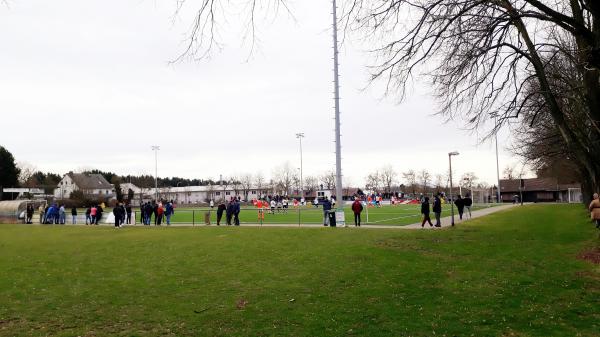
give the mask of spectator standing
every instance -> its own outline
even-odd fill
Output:
[[[227,205],[226,210],[226,221],[228,226],[232,225],[231,224],[232,217],[234,212],[234,204],[233,206],[234,201],[232,200],[230,200]]]
[[[439,194],[437,194],[434,199],[433,209],[434,215],[435,213],[436,222],[435,227],[441,227],[441,218],[442,206],[441,199]]]
[[[127,224],[131,224],[132,207],[131,206],[129,202],[128,202],[125,207],[126,215],[126,222]]]
[[[237,199],[236,201],[234,201],[233,211],[234,221],[234,225],[236,226],[240,226],[239,215],[241,208],[240,203]]]
[[[27,204],[26,213],[26,223],[28,224],[32,224],[32,219],[34,211],[34,208],[32,204]]]
[[[171,223],[171,217],[174,213],[174,209],[173,206],[172,201],[166,204],[165,214],[166,218],[167,225],[170,225]]]
[[[429,197],[424,197],[423,201],[421,204],[421,214],[423,214],[422,228],[424,228],[425,223],[428,222],[431,228],[433,225],[430,218],[430,210]]]
[[[222,202],[218,205],[217,212],[217,226],[220,226],[221,218],[222,220],[223,213],[226,209],[227,208],[225,204]]]
[[[97,226],[100,222],[102,218],[103,212],[103,207],[99,205],[97,206],[96,219],[95,223]]]
[[[71,210],[72,220],[72,224],[76,224],[77,222],[77,209],[74,205]]]
[[[162,203],[159,202],[156,206],[155,224],[159,226],[161,225],[163,216],[164,214],[164,209]]]
[[[95,224],[96,217],[97,213],[97,208],[96,206],[92,206],[90,210],[90,217],[91,221],[90,223],[91,225]]]
[[[325,198],[322,204],[323,204],[323,208],[324,226],[328,226],[329,224],[329,212],[331,211],[332,205],[329,199]]]
[[[66,212],[64,204],[59,207],[59,223],[64,225],[66,222]]]
[[[351,207],[354,214],[354,218],[355,226],[360,227],[361,225],[361,212],[363,211],[363,207],[361,202],[360,202],[358,198],[355,198],[355,200],[352,205]]]
[[[595,220],[596,228],[600,229],[600,199],[598,193],[594,193],[593,195],[593,199],[590,204],[589,206],[589,210],[591,214],[591,218],[594,222]]]
[[[40,205],[38,209],[39,215],[39,220],[40,224],[42,224],[44,223],[45,213],[45,209],[43,205]]]

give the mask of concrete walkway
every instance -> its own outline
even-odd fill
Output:
[[[371,229],[398,229],[402,230],[407,229],[421,229],[421,222],[405,225],[385,225],[367,224],[358,228]],[[300,225],[296,224],[250,224],[242,223],[240,227],[291,227],[314,228],[322,228],[325,226],[318,224],[304,224]],[[472,219],[482,217],[497,212],[509,209],[516,205],[509,204],[508,205],[496,206],[477,210],[472,212]],[[451,226],[451,217],[449,216],[441,218],[442,228]],[[159,227],[190,227],[195,226],[192,224],[187,224],[179,223],[168,226],[164,223]],[[458,225],[469,220],[464,214],[462,220],[459,219],[457,212],[455,208],[455,224]],[[109,223],[103,223],[99,226],[109,226],[114,227],[114,225]],[[353,223],[349,222],[346,228],[355,228]],[[75,225],[67,224],[67,226],[86,226],[80,223]],[[435,227],[431,228],[427,223],[424,228],[429,229],[438,229]],[[207,227],[203,224],[197,224],[196,227]],[[34,223],[33,225],[46,226],[54,226],[52,225],[43,225]],[[145,227],[145,226],[138,224],[134,227]],[[210,227],[217,227],[214,222]],[[221,225],[221,227],[229,227],[225,225]],[[126,224],[125,228],[131,226]],[[435,223],[435,218],[431,221]],[[53,225],[56,226],[64,226],[62,225]],[[153,224],[151,227],[155,227]]]

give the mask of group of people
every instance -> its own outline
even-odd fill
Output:
[[[103,214],[103,207],[100,205],[87,206],[85,214],[86,218],[85,223],[87,225],[98,225],[100,222],[102,218]],[[76,209],[74,209],[75,213],[74,217],[76,217]]]
[[[224,211],[226,215],[226,222],[228,226],[232,225],[239,226],[240,224],[239,218],[239,214],[241,210],[240,200],[236,198],[231,198],[229,202],[225,203],[220,203],[217,208],[217,226],[220,226]]]
[[[435,194],[432,209],[430,209],[430,201],[429,197],[423,197],[421,204],[421,214],[423,215],[423,219],[421,224],[422,229],[426,223],[429,223],[430,227],[441,227],[442,198],[442,194]],[[455,206],[456,205],[459,217],[462,221],[464,212],[466,210],[470,219],[472,217],[471,208],[473,203],[472,198],[468,194],[464,198],[459,194],[454,202]],[[436,225],[432,224],[430,214],[432,210],[436,220]]]
[[[40,222],[42,224],[66,224],[66,210],[65,205],[52,204],[45,207],[42,205],[39,206]],[[27,209],[27,223],[31,223],[33,215],[33,205],[29,205]],[[71,210],[72,218],[72,224],[76,224],[77,209],[73,206]]]
[[[159,226],[162,224],[164,219],[166,218],[166,224],[171,226],[171,218],[175,212],[175,208],[173,200],[166,202],[161,201],[157,202],[153,199],[151,202],[147,202],[143,204],[140,208],[141,215],[141,219],[143,224],[148,226],[152,223],[152,218],[154,215],[154,225]]]
[[[122,225],[126,223],[127,224],[131,224],[131,221],[132,209],[129,203],[117,203],[117,204],[113,209],[113,213],[115,221],[114,226],[117,228],[121,228]]]

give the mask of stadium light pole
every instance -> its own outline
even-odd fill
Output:
[[[452,194],[453,185],[452,184],[452,167],[451,160],[452,156],[456,156],[459,155],[459,152],[455,151],[448,153],[449,159],[449,172],[450,188],[450,192],[451,212],[451,225],[453,226],[455,225],[454,216],[454,202]]]
[[[495,118],[496,129],[495,132],[495,146],[496,156],[497,176],[497,203],[500,203],[501,194],[500,191],[500,181],[499,166],[498,137],[498,132],[497,115]]]
[[[160,146],[158,146],[154,145],[153,147],[152,145],[152,149],[155,153],[155,200],[158,201],[158,197],[157,180],[157,156],[159,149],[160,151]]]
[[[335,132],[336,154],[336,190],[337,214],[341,214],[343,217],[343,203],[341,157],[341,147],[340,124],[339,86],[339,67],[338,58],[337,13],[337,5],[336,0],[332,0],[333,31],[333,37],[334,83],[335,118]],[[345,226],[345,219],[342,218],[340,222],[341,226]]]
[[[296,138],[299,139],[300,159],[300,184],[301,194],[301,198],[304,198],[303,177],[303,162],[302,143],[302,138],[306,137],[305,136],[304,133],[296,133]]]

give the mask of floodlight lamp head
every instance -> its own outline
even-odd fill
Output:
[[[304,137],[304,133],[296,133],[296,138],[299,138]]]
[[[455,151],[451,152],[449,152],[448,155],[451,156],[455,156],[459,155],[459,152]]]

